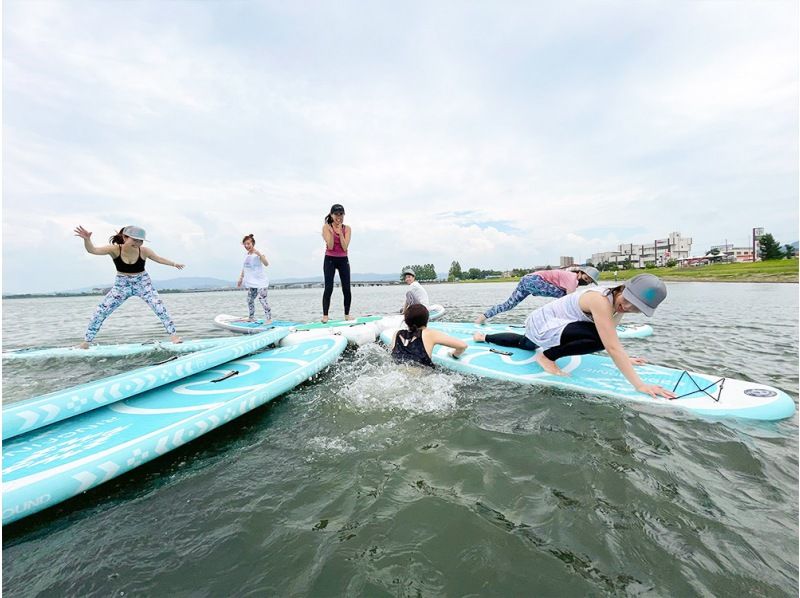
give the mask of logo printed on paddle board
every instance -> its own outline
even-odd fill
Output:
[[[761,398],[769,397],[777,396],[777,392],[767,389],[747,389],[743,391],[746,395],[754,397],[763,397]]]

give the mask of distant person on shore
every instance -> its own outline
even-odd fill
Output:
[[[420,304],[429,307],[430,305],[428,293],[416,279],[415,271],[411,268],[406,268],[403,272],[404,281],[409,287],[405,296],[405,301],[401,309],[401,313],[405,313],[410,306]]]
[[[248,318],[251,322],[255,320],[255,299],[258,298],[264,310],[264,324],[272,324],[271,310],[268,300],[268,290],[269,282],[265,268],[270,265],[265,255],[254,248],[256,243],[253,234],[248,234],[243,238],[242,243],[247,253],[240,276],[237,282],[237,287],[243,287],[247,290]]]
[[[674,393],[660,386],[643,383],[633,366],[646,363],[645,359],[628,357],[619,340],[616,327],[625,313],[642,313],[650,318],[667,293],[664,283],[652,274],[641,274],[614,288],[589,288],[553,301],[534,311],[526,319],[524,335],[513,333],[484,334],[476,332],[473,337],[476,342],[485,342],[532,351],[543,349],[535,354],[535,360],[548,373],[561,376],[568,375],[555,363],[558,358],[576,355],[582,355],[606,350],[619,370],[637,391],[656,397],[676,398]]]
[[[426,306],[420,303],[409,306],[403,317],[408,330],[398,330],[396,334],[390,350],[392,357],[399,362],[420,364],[424,366],[433,367],[432,354],[435,345],[442,345],[453,349],[452,357],[457,359],[467,348],[467,342],[451,337],[440,331],[428,329],[429,312]]]
[[[137,226],[126,226],[116,234],[109,238],[109,245],[95,247],[91,240],[92,233],[79,225],[74,231],[76,235],[82,238],[87,252],[94,255],[110,255],[116,267],[117,273],[114,284],[96,310],[85,333],[85,340],[78,346],[83,349],[87,349],[99,331],[105,319],[109,316],[131,296],[138,296],[147,303],[162,323],[173,343],[181,343],[181,338],[177,335],[175,326],[145,270],[146,259],[182,270],[184,265],[159,256],[152,250],[142,246],[145,239],[145,230]]]
[[[323,268],[324,274],[324,290],[322,304],[323,311],[322,322],[328,322],[331,297],[333,292],[335,271],[338,271],[344,300],[344,314],[346,320],[352,320],[350,313],[351,300],[350,279],[350,268],[348,256],[348,249],[351,239],[351,228],[343,223],[345,211],[342,205],[334,204],[326,217],[322,230],[322,236],[326,244],[326,248]]]
[[[599,271],[591,266],[585,266],[574,271],[570,270],[541,270],[530,273],[522,277],[515,290],[507,300],[490,308],[476,319],[475,323],[480,325],[485,324],[487,320],[501,313],[512,309],[528,296],[539,296],[559,298],[575,291],[577,287],[592,284],[596,284],[599,279]]]

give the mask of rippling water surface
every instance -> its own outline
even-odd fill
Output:
[[[469,377],[445,371],[425,372],[395,365],[378,345],[348,350],[340,361],[314,380],[210,434],[79,497],[3,529],[3,589],[13,596],[190,596],[265,595],[299,596],[726,595],[796,596],[798,592],[798,419],[762,424],[709,420],[674,411]],[[668,299],[651,321],[656,332],[650,339],[625,341],[629,352],[659,364],[767,383],[798,397],[798,285],[670,283]],[[3,349],[76,344],[99,297],[3,301]],[[87,361],[7,362],[2,369],[4,404],[147,365],[154,357]],[[241,293],[164,294],[163,298],[185,339],[224,335],[210,323],[217,313],[244,313],[245,301]],[[470,321],[485,307],[506,298],[514,284],[431,285],[431,299],[447,308],[446,320]],[[165,337],[157,320],[143,303],[132,299],[106,322],[97,340],[107,344]],[[318,316],[321,289],[271,291],[272,312],[281,319],[307,320]],[[354,288],[354,314],[383,313],[400,307],[402,288]],[[516,322],[547,300],[531,298],[496,321]],[[335,291],[332,316],[340,315],[341,294]]]

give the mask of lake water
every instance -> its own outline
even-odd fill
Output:
[[[662,596],[798,595],[798,419],[762,424],[712,421],[675,411],[464,376],[446,371],[424,372],[395,366],[380,346],[370,345],[347,351],[340,361],[314,380],[210,434],[83,495],[3,529],[3,589],[13,596],[574,596],[597,595]],[[669,297],[651,320],[655,333],[650,339],[624,341],[629,353],[664,365],[767,383],[798,397],[798,288],[797,284],[669,283]],[[3,349],[77,344],[99,297],[3,301]],[[91,361],[6,362],[3,367],[3,404],[147,365],[153,356]],[[210,322],[217,313],[247,313],[242,292],[161,295],[185,339],[225,335]],[[509,295],[514,284],[430,285],[431,300],[447,307],[446,320],[465,321]],[[108,319],[96,341],[111,343],[167,338],[157,319],[141,301],[133,298]],[[276,318],[305,321],[319,316],[321,289],[273,290],[269,298]],[[353,314],[394,312],[402,302],[403,287],[354,288]],[[531,298],[496,322],[519,322],[546,299]],[[336,289],[330,316],[341,316],[341,292]]]

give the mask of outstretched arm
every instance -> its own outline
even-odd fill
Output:
[[[431,353],[434,346],[438,344],[454,349],[452,356],[457,359],[466,350],[468,346],[465,341],[452,337],[440,331],[427,329],[429,334],[428,338],[431,346]]]
[[[75,235],[81,237],[83,240],[86,251],[91,254],[96,255],[110,255],[116,252],[114,245],[107,245],[99,247],[94,246],[91,240],[92,233],[79,225],[74,230]]]
[[[142,255],[146,258],[150,259],[158,263],[169,266],[174,267],[181,270],[186,266],[159,256],[152,250],[148,248],[143,247],[141,250]]]

